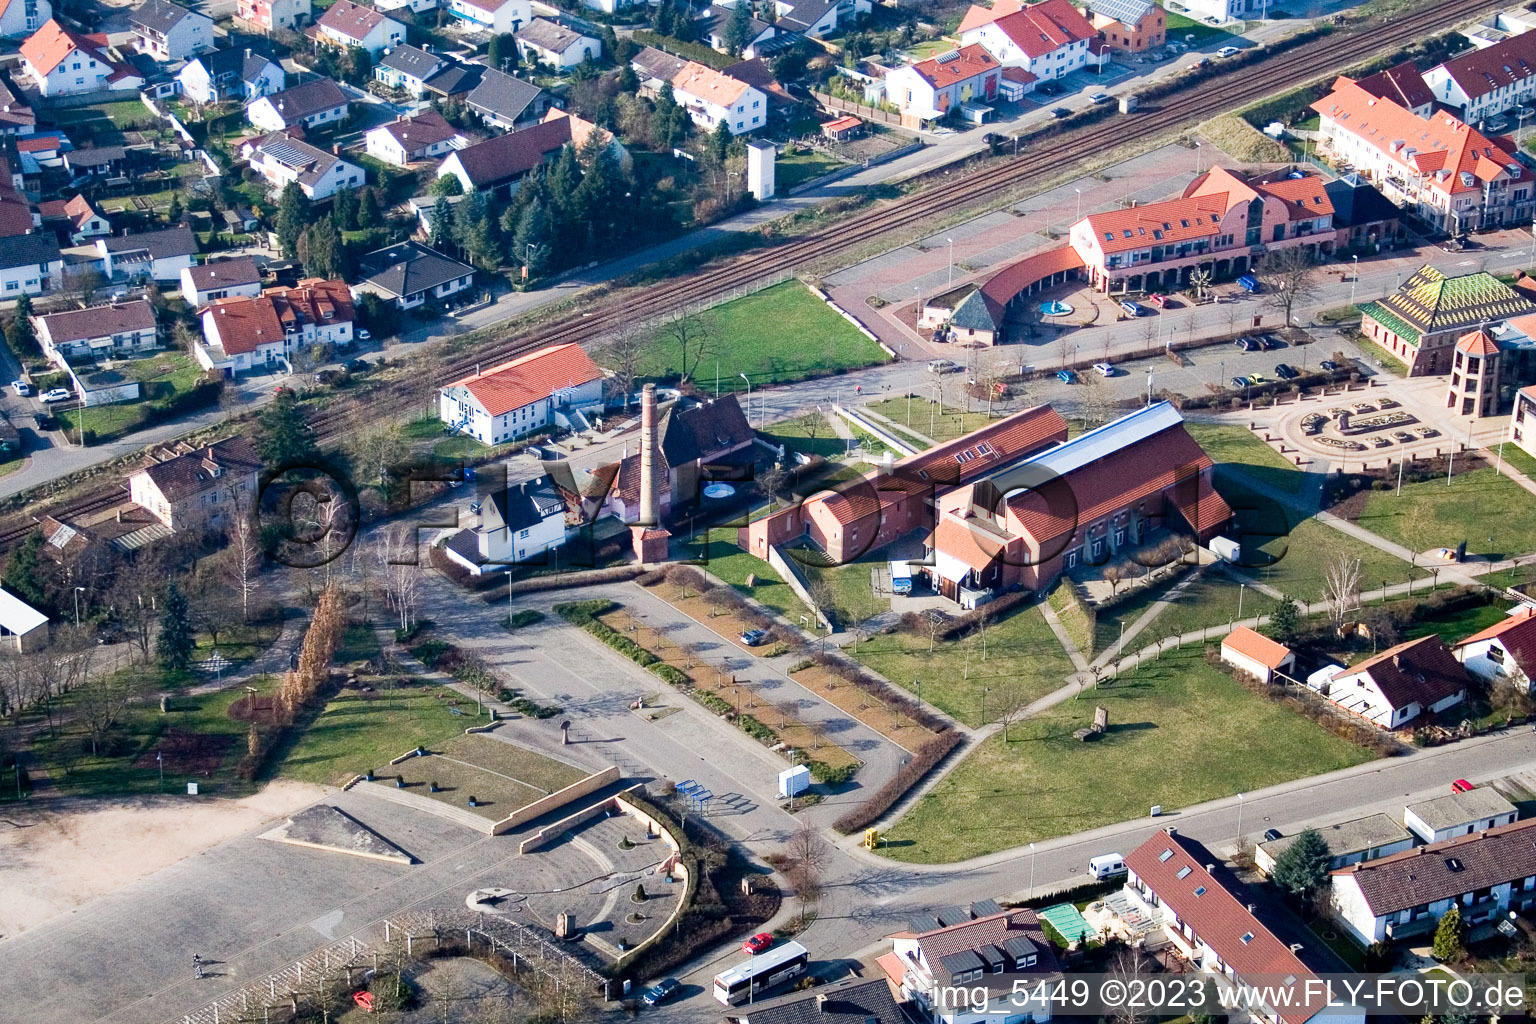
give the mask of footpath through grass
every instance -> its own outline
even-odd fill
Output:
[[[868,404],[868,408],[902,426],[908,426],[940,443],[945,442],[972,432],[1001,417],[1001,413],[989,417],[985,410],[967,412],[964,407],[945,402],[941,408],[930,398],[914,395],[891,398]]]
[[[1149,662],[1111,687],[1088,691],[1009,728],[1006,744],[1000,733],[978,748],[889,831],[885,854],[897,860],[925,863],[952,862],[1121,821],[1144,818],[1153,804],[1170,810],[1368,761],[1372,753],[1336,737],[1299,715],[1250,693],[1226,675],[1205,664],[1201,649],[1189,648]],[[1108,708],[1109,732],[1088,744],[1073,738],[1074,730],[1091,725],[1095,704]]]
[[[725,391],[743,387],[739,375],[745,373],[754,386],[825,376],[841,370],[888,362],[884,351],[795,279],[709,309],[700,318],[709,333],[701,355],[697,351],[697,342],[691,342],[687,368],[701,391],[712,394],[717,381]],[[642,356],[639,372],[642,377],[675,377],[683,371],[681,347],[664,326],[653,335]]]
[[[937,642],[930,653],[930,638],[900,632],[880,635],[860,643],[856,657],[868,667],[964,723],[975,726],[982,723],[982,704],[986,703],[986,721],[994,721],[1005,711],[1049,693],[1065,685],[1074,668],[1037,605],[1017,610],[987,629],[985,639],[975,634],[962,640]],[[851,644],[844,652],[854,654]]]
[[[1468,553],[1499,560],[1536,551],[1536,498],[1512,480],[1497,474],[1492,466],[1453,475],[1449,485],[1443,477],[1404,485],[1400,497],[1390,490],[1367,493],[1357,524],[1418,553],[1441,547],[1454,548],[1465,540]]]

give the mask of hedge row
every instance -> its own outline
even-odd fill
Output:
[[[959,744],[961,736],[952,730],[940,734],[921,746],[891,779],[861,804],[840,817],[833,823],[833,827],[845,835],[868,827],[878,820],[900,799],[917,784]]]
[[[510,594],[523,594],[566,589],[597,583],[627,581],[641,575],[644,571],[639,565],[623,565],[602,569],[555,572],[522,580],[515,581],[483,596],[482,600],[489,605],[508,600]]]
[[[661,664],[660,659],[637,643],[599,620],[598,616],[615,610],[619,607],[617,603],[606,599],[594,599],[584,601],[555,604],[552,611],[567,621],[580,627],[612,648],[643,667],[655,671],[653,667]]]
[[[818,651],[809,655],[807,659],[792,668],[791,674],[814,664],[831,672],[877,701],[894,708],[919,725],[935,734],[947,731],[952,727],[947,720],[933,713],[906,693],[898,689],[840,652]]]

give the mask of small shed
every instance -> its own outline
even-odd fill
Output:
[[[1268,638],[1247,627],[1239,626],[1223,640],[1221,647],[1221,660],[1235,669],[1269,683],[1276,672],[1287,672],[1294,669],[1294,653],[1286,646]]]
[[[864,125],[860,118],[852,115],[848,115],[825,122],[820,126],[823,137],[833,141],[844,142],[863,135]]]
[[[47,616],[7,591],[0,590],[0,641],[10,646],[19,653],[29,653],[46,645],[49,637],[49,621]]]

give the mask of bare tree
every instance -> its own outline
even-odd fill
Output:
[[[92,676],[88,672],[84,674],[74,696],[73,704],[78,720],[85,726],[93,754],[98,753],[101,744],[113,728],[120,723],[131,702],[138,697],[142,689],[140,676],[132,670],[125,672],[102,672]],[[80,655],[88,661],[92,652],[92,648],[86,648]]]
[[[1140,948],[1128,947],[1115,955],[1110,965],[1110,975],[1129,987],[1153,972],[1153,960]],[[1142,1001],[1124,1000],[1108,1019],[1115,1024],[1144,1024],[1150,1019]]]
[[[1197,302],[1204,300],[1210,289],[1212,278],[1211,271],[1197,267],[1190,273],[1190,287]]]
[[[714,339],[710,324],[702,315],[681,313],[671,318],[664,327],[664,337],[677,349],[679,377],[686,382],[696,376],[699,364],[707,355],[714,351]]]
[[[613,372],[611,379],[613,389],[621,399],[626,410],[633,391],[641,359],[653,338],[637,322],[629,321],[623,324],[603,348],[600,358]]]
[[[250,623],[250,598],[258,589],[262,558],[262,553],[254,522],[249,514],[243,512],[234,517],[227,535],[227,545],[223,558],[224,573],[241,602],[241,619],[243,623]]]
[[[383,481],[390,467],[405,462],[410,452],[409,445],[393,428],[372,429],[362,429],[350,435],[346,447],[353,468],[357,475],[359,484]],[[366,416],[368,425],[376,423],[375,416],[365,404],[360,407],[360,416]]]
[[[937,637],[943,630],[947,624],[947,618],[936,609],[929,609],[926,615],[926,623],[930,638],[930,654],[934,651]]]
[[[380,531],[375,542],[375,552],[381,588],[390,607],[399,619],[399,627],[402,632],[409,631],[419,608],[422,570],[418,557],[415,528],[407,524],[401,523]]]
[[[829,855],[828,846],[818,830],[808,824],[803,824],[790,835],[788,847],[789,856],[797,863],[819,869],[826,861]]]
[[[1317,273],[1318,267],[1314,257],[1304,246],[1268,252],[1259,263],[1258,276],[1266,288],[1266,303],[1282,312],[1285,326],[1291,326],[1293,309],[1297,306],[1311,301],[1317,293],[1318,287]]]
[[[1031,702],[1028,694],[1017,687],[1009,686],[1003,689],[1000,695],[995,699],[999,708],[999,721],[1002,727],[1002,738],[1005,745],[1009,740],[1009,726],[1026,717],[1025,713]]]
[[[1361,558],[1341,552],[1328,563],[1325,570],[1325,600],[1336,628],[1342,626],[1346,614],[1358,604],[1361,575]]]
[[[66,626],[54,631],[50,645],[28,656],[28,703],[43,712],[51,736],[56,733],[59,720],[59,699],[79,686],[86,677],[95,645],[85,629]]]
[[[1118,586],[1127,579],[1130,575],[1125,566],[1119,563],[1114,563],[1104,567],[1101,573],[1102,578],[1112,586],[1112,596],[1117,596]]]

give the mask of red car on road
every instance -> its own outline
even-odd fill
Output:
[[[770,933],[760,933],[751,937],[744,942],[742,950],[751,956],[765,951],[773,945],[774,939]]]

